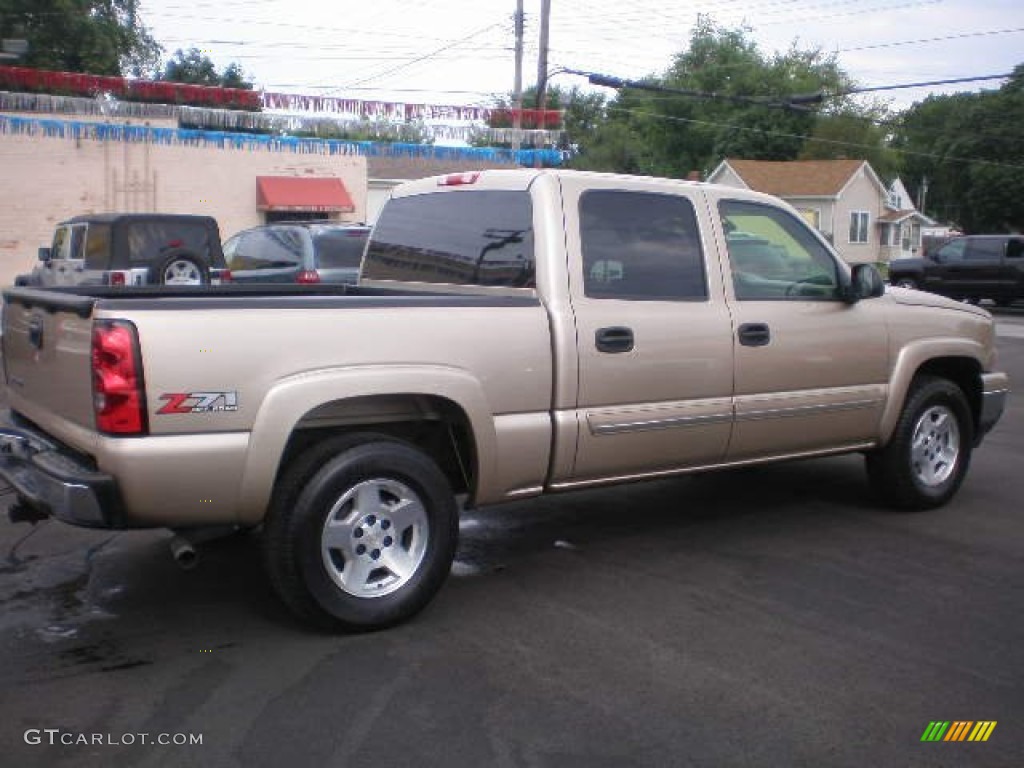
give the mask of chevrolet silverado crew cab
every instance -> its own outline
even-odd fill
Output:
[[[451,568],[462,507],[698,471],[849,452],[865,454],[868,476],[882,502],[909,509],[946,503],[962,484],[973,450],[1003,412],[1009,378],[997,368],[993,320],[984,310],[923,292],[885,287],[874,266],[847,267],[793,208],[767,195],[698,183],[552,170],[474,172],[410,182],[393,191],[367,243],[358,286],[188,287],[11,289],[4,292],[3,346],[11,422],[0,431],[0,473],[18,493],[13,519],[51,516],[76,525],[109,528],[168,527],[188,541],[220,528],[261,527],[266,567],[283,602],[308,621],[337,628],[379,628],[412,616],[436,593]]]

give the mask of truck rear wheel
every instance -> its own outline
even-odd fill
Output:
[[[415,447],[381,435],[357,434],[324,441],[307,450],[285,471],[275,492],[264,528],[264,558],[271,580],[280,597],[297,616],[327,629],[370,630],[392,625],[414,616],[437,593],[451,569],[459,532],[455,498],[446,478],[433,461]]]
[[[944,505],[956,492],[963,480],[969,464],[973,445],[973,424],[968,405],[961,389],[949,380],[930,376],[919,376],[914,381],[890,442],[885,447],[868,454],[866,464],[870,481],[876,494],[886,503],[903,509],[927,509]]]

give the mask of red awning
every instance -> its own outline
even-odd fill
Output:
[[[333,177],[257,177],[258,193],[258,206],[260,210],[279,211],[353,212],[355,207],[350,196],[341,180]]]

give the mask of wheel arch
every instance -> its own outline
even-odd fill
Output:
[[[970,409],[974,430],[977,431],[981,413],[982,388],[981,377],[983,366],[981,361],[983,351],[979,345],[962,342],[953,343],[944,342],[924,342],[906,347],[901,352],[890,383],[890,396],[882,417],[880,433],[882,446],[887,444],[892,437],[899,416],[908,397],[913,380],[919,375],[928,375],[949,380],[958,386],[964,394]]]
[[[492,479],[493,469],[483,458],[495,456],[497,438],[493,420],[478,382],[462,370],[427,367],[418,369],[387,367],[379,370],[361,369],[300,375],[279,383],[264,398],[252,429],[241,485],[239,513],[242,522],[253,524],[262,520],[277,479],[289,462],[313,444],[339,434],[355,431],[387,434],[418,447],[436,461],[456,491],[474,495]]]

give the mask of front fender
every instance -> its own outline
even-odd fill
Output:
[[[261,404],[251,431],[239,496],[240,523],[258,524],[266,510],[287,442],[303,416],[318,406],[352,398],[386,395],[437,396],[454,402],[467,416],[476,446],[478,461],[477,487],[490,487],[496,472],[497,441],[494,420],[480,382],[465,370],[442,366],[387,365],[335,368],[294,375],[281,380],[272,387]]]
[[[968,338],[944,337],[914,341],[906,344],[898,352],[888,386],[889,394],[880,423],[880,444],[885,445],[891,438],[900,414],[906,401],[913,378],[923,366],[934,361],[960,359],[967,359],[977,363],[979,371],[984,370],[988,355],[983,344]]]

